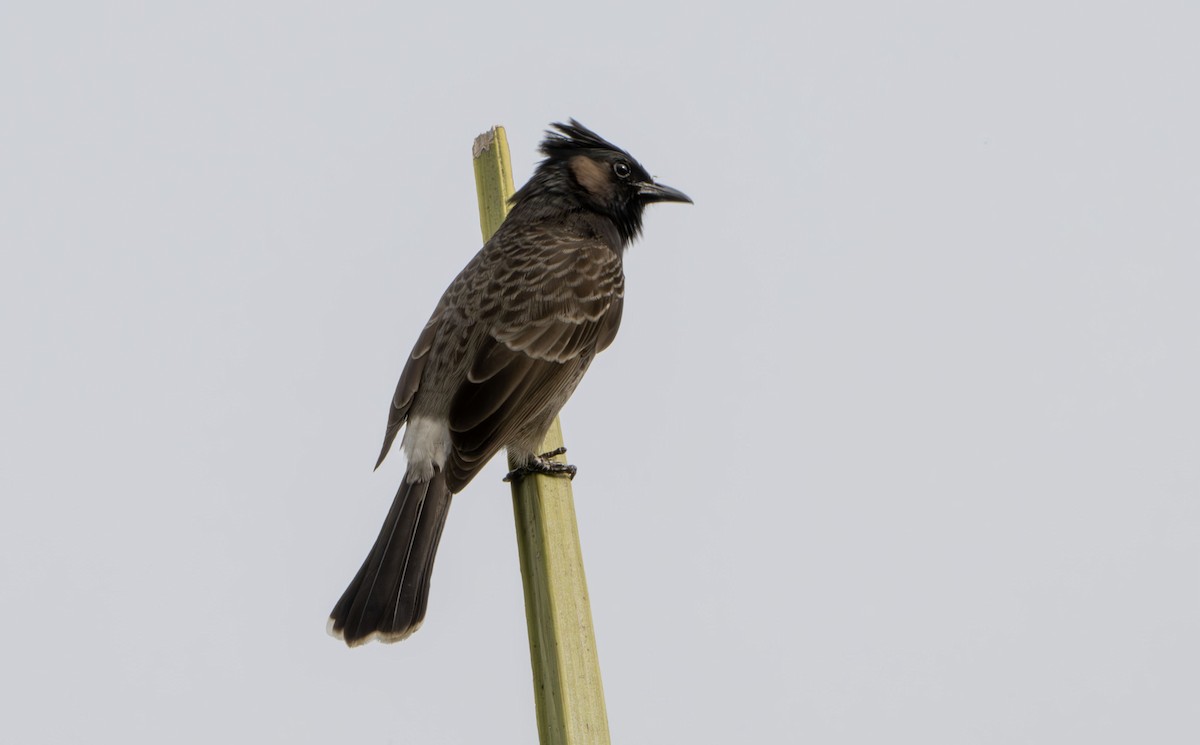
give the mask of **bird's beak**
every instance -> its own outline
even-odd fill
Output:
[[[660,202],[676,202],[693,203],[693,200],[681,191],[665,185],[650,182],[639,184],[638,194],[642,201],[647,203]]]

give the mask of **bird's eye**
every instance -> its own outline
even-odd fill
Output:
[[[613,166],[614,173],[621,179],[627,179],[631,174],[631,168],[629,164],[623,161],[617,161]]]

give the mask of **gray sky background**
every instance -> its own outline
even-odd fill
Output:
[[[530,174],[544,126],[572,115],[624,147],[697,204],[652,207],[643,240],[630,251],[624,329],[563,412],[614,742],[1193,743],[1200,740],[1200,103],[1199,9],[1190,3],[800,4],[611,3],[598,10],[570,4],[62,3],[6,3],[0,11],[0,295],[4,385],[0,387],[0,674],[3,742],[531,743],[537,738],[510,501],[495,462],[456,500],[441,547],[426,627],[404,644],[348,650],[324,635],[325,617],[369,548],[404,468],[402,456],[371,472],[401,363],[442,290],[480,245],[470,154],[471,138],[496,122],[507,126],[518,182]]]

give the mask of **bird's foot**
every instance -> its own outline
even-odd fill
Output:
[[[537,456],[528,463],[511,471],[504,477],[503,481],[508,482],[518,481],[531,474],[539,474],[557,476],[565,475],[571,481],[577,473],[577,468],[573,465],[552,461],[548,459],[566,453],[566,447],[560,447]]]

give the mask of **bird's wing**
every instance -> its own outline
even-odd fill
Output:
[[[449,482],[463,485],[495,453],[545,413],[548,407],[560,407],[597,351],[610,343],[617,330],[624,289],[620,257],[600,240],[556,237],[543,241],[525,237],[519,250],[510,252],[502,264],[508,273],[500,284],[499,305],[489,317],[488,329],[450,406],[449,420],[453,449],[447,466]]]

